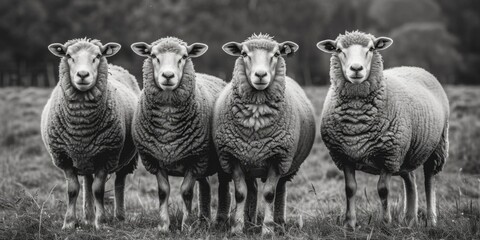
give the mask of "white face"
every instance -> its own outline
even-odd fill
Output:
[[[68,48],[66,56],[70,71],[70,77],[71,81],[75,88],[81,91],[88,91],[95,85],[97,77],[98,70],[98,66],[100,62],[101,55],[99,47],[94,46],[87,49],[83,48],[75,52],[71,51],[72,47]]]
[[[275,77],[278,60],[281,55],[285,56],[294,54],[299,48],[296,43],[290,41],[286,41],[282,43],[277,43],[268,50],[263,48],[248,47],[248,43],[244,44],[234,42],[230,42],[223,45],[222,49],[228,54],[236,57],[241,56],[245,67],[245,73],[252,87],[258,90],[263,90],[268,88]]]
[[[165,52],[161,53],[159,50],[154,47],[152,50],[152,62],[154,70],[154,77],[157,84],[161,89],[166,90],[173,90],[177,88],[183,75],[183,71],[188,55],[186,47],[182,46],[180,52]]]
[[[341,62],[344,75],[347,79],[349,81],[353,83],[361,83],[368,78],[370,72],[371,62],[373,55],[374,48],[373,45],[373,41],[370,41],[366,47],[361,45],[352,45],[347,48],[343,48],[339,43],[338,46],[338,56]]]
[[[381,37],[374,39],[370,39],[366,45],[354,44],[347,47],[343,47],[342,44],[332,40],[324,40],[317,43],[317,48],[324,52],[336,55],[340,59],[343,74],[348,81],[355,84],[359,84],[368,79],[370,73],[372,60],[374,52],[386,49],[393,43],[392,39],[385,37]]]
[[[80,91],[89,91],[96,83],[98,73],[98,69],[101,57],[109,57],[115,55],[120,50],[121,46],[117,43],[108,43],[102,46],[97,45],[86,41],[80,41],[67,47],[63,44],[57,43],[50,44],[48,48],[55,56],[67,58],[67,62],[70,70],[70,79],[73,86]]]
[[[258,90],[263,90],[267,88],[270,84],[272,80],[275,76],[278,59],[280,53],[277,46],[272,51],[268,51],[264,49],[256,49],[249,51],[247,47],[243,45],[242,55],[244,63],[246,75],[250,82],[253,87]]]
[[[144,57],[151,57],[154,70],[154,78],[157,86],[163,90],[173,91],[179,86],[182,78],[184,69],[187,59],[202,56],[208,49],[208,45],[201,43],[194,43],[188,46],[184,46],[182,43],[175,46],[175,50],[169,51],[163,50],[162,42],[159,43],[153,46],[143,42],[138,42],[131,45],[132,50],[137,54]],[[172,49],[172,46],[168,47]]]

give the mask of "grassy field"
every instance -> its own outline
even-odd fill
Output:
[[[434,228],[425,228],[425,200],[422,171],[417,172],[419,192],[419,225],[409,228],[396,219],[401,211],[402,185],[399,177],[393,177],[391,198],[394,220],[391,224],[385,225],[379,219],[380,203],[376,190],[377,177],[357,172],[358,186],[357,216],[361,228],[354,232],[345,232],[342,227],[345,206],[343,175],[333,164],[318,133],[310,155],[293,181],[287,185],[288,191],[287,225],[268,238],[277,239],[328,239],[347,238],[370,239],[480,239],[480,87],[459,87],[447,86],[446,90],[449,97],[452,111],[450,126],[450,155],[444,171],[437,177],[438,226]],[[127,218],[124,223],[112,220],[113,200],[113,181],[109,181],[106,188],[106,203],[110,229],[96,231],[90,226],[80,224],[76,231],[61,231],[66,205],[66,186],[62,172],[54,166],[44,148],[40,135],[40,115],[51,89],[23,88],[0,89],[0,239],[156,239],[160,238],[183,239],[221,239],[225,238],[244,239],[260,238],[259,228],[255,227],[242,236],[231,236],[227,231],[205,224],[194,225],[190,230],[180,232],[181,213],[179,190],[180,178],[171,178],[172,185],[170,213],[172,221],[171,234],[162,234],[155,229],[158,221],[158,203],[155,177],[150,175],[141,164],[134,174],[127,177],[126,202]],[[320,114],[327,87],[307,87],[306,91],[316,108],[317,120]],[[215,216],[217,180],[214,176],[211,180],[213,198],[211,215]],[[81,196],[77,204],[77,217],[82,218],[81,201]]]

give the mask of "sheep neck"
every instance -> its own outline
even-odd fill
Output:
[[[90,90],[83,92],[76,89],[71,82],[67,60],[63,58],[60,65],[60,78],[59,85],[62,90],[60,96],[63,100],[60,101],[60,110],[66,118],[69,124],[99,126],[95,125],[104,118],[106,114],[108,97],[105,96],[109,94],[108,89],[108,64],[105,58],[101,58],[98,71],[97,79],[95,85]]]
[[[255,132],[261,129],[275,124],[275,119],[277,119],[279,114],[285,103],[285,63],[282,57],[278,62],[275,76],[272,80],[271,84],[267,89],[260,91],[253,88],[250,84],[245,73],[245,69],[242,58],[240,58],[236,61],[232,83],[233,93],[233,110],[232,114],[235,116],[236,124],[247,130],[254,130]]]

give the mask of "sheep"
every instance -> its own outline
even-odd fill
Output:
[[[80,186],[77,175],[84,175],[84,211],[86,223],[90,224],[94,221],[96,229],[102,228],[105,221],[104,199],[104,188],[106,180],[108,174],[116,173],[115,186],[115,217],[121,221],[125,218],[124,204],[124,187],[127,174],[132,173],[136,167],[138,155],[131,136],[131,124],[138,97],[140,90],[135,78],[122,68],[114,65],[109,65],[106,58],[115,55],[122,47],[117,43],[108,43],[104,45],[98,40],[83,39],[72,39],[64,44],[58,43],[49,44],[48,48],[52,54],[61,58],[59,69],[59,80],[44,108],[41,119],[41,133],[44,144],[53,161],[54,165],[63,170],[67,181],[68,200],[63,229],[74,229],[76,224],[76,214],[75,207]],[[95,201],[95,207],[93,203],[93,197]]]
[[[237,57],[232,80],[224,89],[216,102],[214,113],[213,137],[222,168],[226,172],[232,175],[235,187],[236,211],[231,233],[240,233],[244,227],[245,219],[254,223],[256,218],[257,190],[256,178],[262,178],[266,179],[264,187],[263,200],[266,205],[262,234],[272,234],[272,225],[285,223],[286,182],[292,178],[308,155],[312,147],[315,135],[315,128],[314,111],[312,105],[299,85],[292,79],[286,76],[286,65],[282,56],[289,56],[298,50],[298,45],[290,41],[279,43],[267,34],[254,34],[242,43],[232,42],[226,43],[222,48],[227,54]]]
[[[321,40],[316,46],[322,51],[332,54],[330,71],[331,85],[325,100],[321,122],[321,136],[338,168],[344,171],[347,202],[344,226],[351,229],[356,228],[355,197],[357,186],[355,178],[355,169],[371,174],[380,175],[377,187],[382,207],[382,220],[387,223],[391,222],[390,208],[388,197],[390,191],[389,182],[392,175],[400,175],[404,181],[404,209],[406,222],[410,225],[417,221],[417,194],[414,170],[423,165],[427,206],[428,225],[436,226],[436,208],[434,176],[441,171],[446,161],[448,149],[448,129],[449,107],[448,100],[442,87],[433,75],[420,68],[414,67],[398,67],[384,70],[382,58],[379,51],[384,50],[392,44],[392,39],[385,37],[376,38],[372,35],[357,31],[353,31],[338,36],[336,40]]]
[[[168,200],[170,192],[168,176],[180,176],[184,177],[181,187],[183,218],[181,228],[189,227],[186,220],[190,219],[193,193],[193,188],[197,179],[199,183],[199,202],[200,218],[210,219],[210,186],[207,177],[216,173],[220,168],[218,157],[214,148],[211,136],[211,126],[214,102],[220,92],[226,84],[223,80],[212,76],[195,72],[191,58],[199,57],[207,51],[208,46],[202,43],[194,43],[190,45],[175,37],[166,37],[149,44],[142,42],[135,43],[130,46],[136,54],[148,58],[144,60],[143,71],[144,88],[141,94],[139,105],[134,115],[133,132],[134,140],[145,168],[157,177],[160,208],[160,221],[158,229],[163,232],[168,232],[170,223],[168,212]],[[230,199],[228,181],[228,176],[219,171],[219,208],[217,212],[217,222],[225,221],[228,217]]]

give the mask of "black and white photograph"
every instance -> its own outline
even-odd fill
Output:
[[[102,0],[0,0],[0,240],[59,239],[126,239],[476,239],[480,238],[480,40],[480,1],[474,0]]]

